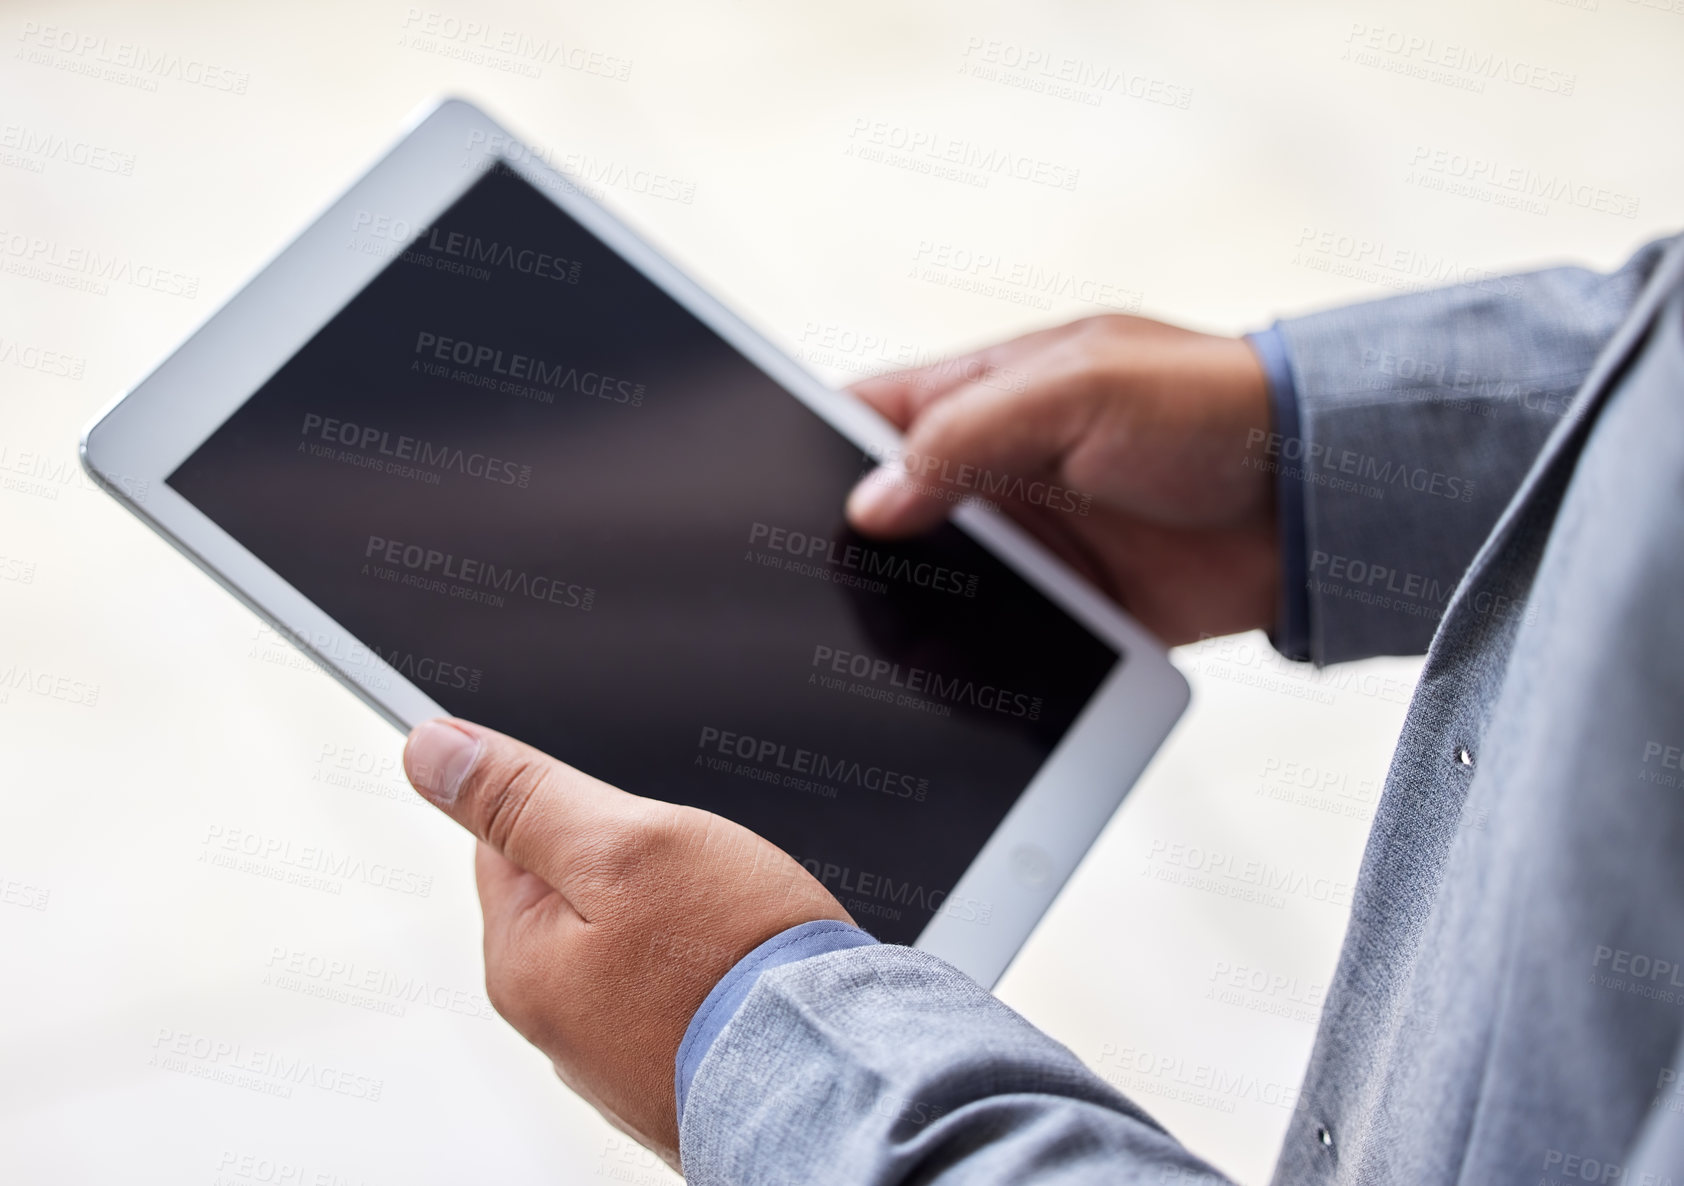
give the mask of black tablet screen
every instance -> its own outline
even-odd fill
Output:
[[[499,165],[428,228],[405,228],[364,210],[346,227],[347,249],[388,253],[392,262],[167,479],[171,486],[450,713],[505,731],[628,791],[710,809],[751,827],[805,863],[869,931],[910,944],[937,910],[986,926],[992,904],[949,898],[949,891],[1120,656],[955,527],[909,543],[881,544],[849,533],[841,507],[865,460],[847,440],[528,183]]]

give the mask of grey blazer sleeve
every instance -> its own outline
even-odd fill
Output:
[[[941,959],[909,948],[877,944],[818,956],[765,972],[697,1069],[681,1120],[681,1158],[690,1186],[880,1186],[907,1181],[938,1186],[1114,1184],[1118,1186],[1215,1186],[1228,1180],[1187,1152],[1154,1121],[1063,1048]]]
[[[1423,654],[1464,571],[1652,271],[1666,244],[1655,242],[1609,276],[1569,267],[1491,279],[1336,309],[1280,322],[1298,399],[1298,437],[1270,436],[1264,466],[1304,482],[1310,659],[1321,665],[1379,654]]]

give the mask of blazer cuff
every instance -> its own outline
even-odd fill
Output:
[[[1304,472],[1301,466],[1278,463],[1273,465],[1281,562],[1278,606],[1275,624],[1269,636],[1274,649],[1290,660],[1309,660],[1309,596]],[[1280,442],[1301,441],[1299,401],[1285,341],[1277,323],[1268,329],[1244,335],[1264,369],[1268,389],[1272,435]]]
[[[839,922],[825,920],[800,924],[772,937],[745,956],[718,982],[695,1013],[680,1044],[675,1061],[675,1090],[678,1120],[681,1124],[690,1085],[712,1044],[737,1013],[761,974],[777,967],[838,950],[876,944],[877,940],[858,928]]]

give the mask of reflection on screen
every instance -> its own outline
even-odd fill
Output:
[[[948,893],[1119,656],[954,527],[894,545],[850,534],[840,510],[864,460],[844,438],[522,179],[499,165],[427,229],[406,228],[365,210],[347,227],[348,249],[388,253],[393,261],[168,478],[169,484],[450,713],[503,730],[627,791],[713,810],[758,831],[804,863],[866,928],[888,941],[911,943],[937,911],[986,927],[993,906]]]

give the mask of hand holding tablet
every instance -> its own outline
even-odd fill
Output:
[[[850,921],[833,897],[788,856],[746,829],[703,811],[626,794],[491,730],[465,722],[422,724],[405,747],[405,768],[415,786],[477,837],[476,879],[485,920],[486,991],[500,1014],[552,1060],[561,1078],[588,1102],[678,1167],[673,1060],[687,1023],[714,985],[744,953],[792,926],[817,920]]]
[[[891,424],[858,401],[826,389],[470,105],[450,101],[430,113],[359,183],[83,437],[83,459],[96,479],[401,728],[447,714],[500,730],[617,789],[731,819],[778,847],[877,937],[930,949],[988,985],[997,978],[1178,716],[1188,693],[1157,641],[1009,519],[973,503],[916,539],[878,540],[852,532],[840,512],[858,478],[902,447]],[[1112,513],[1060,500],[1055,540],[1115,529]],[[959,491],[1012,501],[1016,487],[986,484]]]
[[[1273,474],[1251,454],[1270,421],[1266,381],[1258,357],[1246,342],[1119,314],[1094,317],[1022,336],[934,366],[870,379],[851,389],[907,434],[895,464],[873,472],[848,500],[852,524],[876,537],[898,537],[928,531],[950,511],[952,492],[984,486],[995,475],[1032,475],[1001,508],[1160,638],[1172,644],[1268,626],[1274,619],[1279,573]]]

